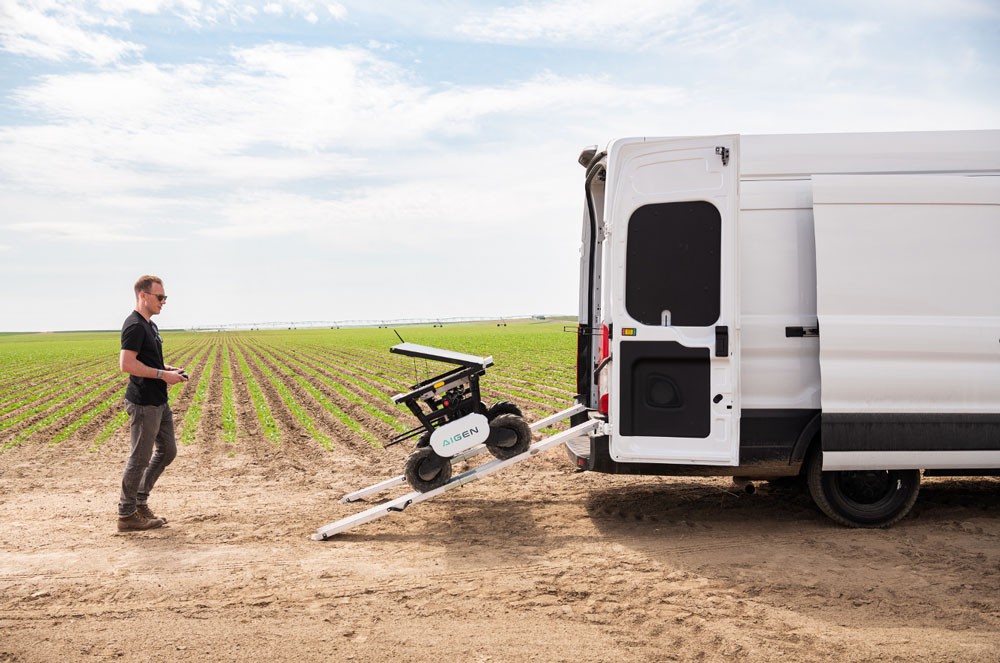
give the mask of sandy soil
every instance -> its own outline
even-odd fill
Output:
[[[723,479],[627,478],[574,472],[560,449],[324,543],[308,539],[314,529],[367,506],[340,504],[341,494],[399,473],[404,449],[374,450],[355,440],[336,441],[333,453],[294,431],[277,448],[255,431],[245,432],[234,447],[222,444],[217,413],[211,407],[197,444],[184,447],[157,487],[150,505],[170,521],[165,528],[145,533],[117,534],[115,505],[126,446],[125,431],[94,453],[82,434],[57,447],[26,444],[0,456],[0,661],[125,660],[583,661],[748,660],[1000,661],[1000,480],[928,480],[912,516],[888,531],[847,530],[828,522],[799,490],[762,485],[752,497],[728,494]]]

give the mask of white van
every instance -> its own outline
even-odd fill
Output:
[[[592,147],[579,155],[586,172],[581,264],[577,399],[604,422],[597,431],[566,445],[578,468],[609,473],[675,475],[732,475],[738,479],[768,479],[805,474],[814,501],[833,520],[848,526],[881,527],[903,518],[916,500],[921,474],[997,474],[1000,467],[1000,131],[941,132],[617,139],[603,153]]]

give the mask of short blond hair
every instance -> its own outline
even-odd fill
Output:
[[[163,285],[162,279],[153,275],[143,275],[134,283],[134,291],[137,298],[140,292],[146,292],[148,293],[153,283],[157,283]]]

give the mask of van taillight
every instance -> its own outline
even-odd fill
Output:
[[[601,330],[601,338],[598,364],[600,367],[597,377],[598,395],[598,411],[603,414],[608,414],[609,410],[610,370],[610,361],[606,361],[610,354],[610,326],[603,324]]]

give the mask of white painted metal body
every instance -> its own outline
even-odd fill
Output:
[[[607,177],[596,213],[605,229],[597,270],[601,321],[614,325],[612,356],[627,341],[618,330],[632,327],[644,339],[680,339],[692,346],[714,347],[708,330],[637,324],[624,309],[625,235],[631,212],[645,201],[708,200],[720,208],[724,226],[721,324],[730,325],[731,362],[712,356],[712,392],[722,399],[714,405],[712,431],[708,438],[630,438],[620,433],[622,372],[611,371],[610,456],[615,462],[738,465],[740,410],[816,410],[825,412],[1000,413],[1000,131],[943,132],[716,137],[672,139],[628,139],[612,142],[607,151]],[[964,460],[938,451],[923,456],[910,454],[905,461],[872,455],[833,459],[830,469],[905,467],[998,467],[996,453],[968,454]],[[786,326],[813,327],[819,322],[819,337],[787,338]],[[707,150],[723,144],[733,149],[729,166],[709,157]],[[682,151],[691,158],[682,164],[669,151]]]

